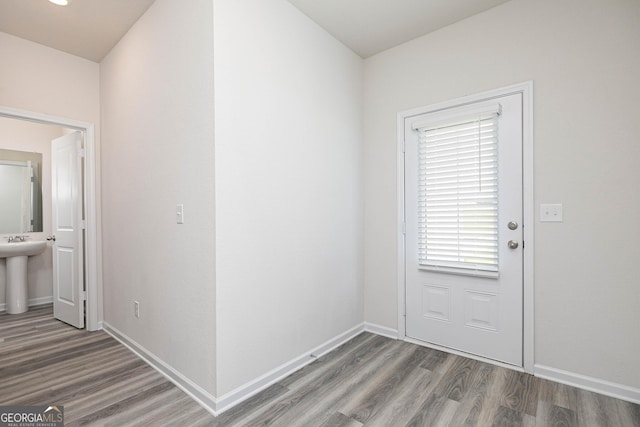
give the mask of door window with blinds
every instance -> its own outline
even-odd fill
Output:
[[[421,268],[453,273],[497,277],[499,272],[498,241],[498,130],[500,115],[500,104],[458,111],[454,114],[443,112],[431,114],[428,121],[415,123],[412,128],[419,133],[418,154],[418,231],[418,264]]]

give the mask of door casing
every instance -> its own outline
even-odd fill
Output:
[[[523,370],[531,374],[534,370],[534,279],[533,268],[535,211],[534,207],[533,142],[533,80],[477,94],[466,96],[427,106],[400,112],[397,116],[397,192],[398,196],[397,207],[397,258],[398,312],[398,339],[408,341],[416,342],[406,336],[405,321],[406,312],[405,235],[405,158],[404,123],[407,118],[461,105],[469,104],[517,93],[522,93],[523,109],[522,125],[523,135],[523,160],[523,270]],[[464,354],[494,364],[501,364],[492,360]]]
[[[99,244],[100,228],[98,221],[98,194],[97,171],[97,152],[95,140],[95,127],[93,123],[79,121],[43,114],[0,106],[0,116],[3,117],[63,127],[81,131],[85,134],[85,165],[84,176],[85,206],[86,244],[84,249],[86,290],[86,329],[90,331],[102,329],[100,308],[102,304],[100,272],[101,268],[101,261]]]

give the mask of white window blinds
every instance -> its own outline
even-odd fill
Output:
[[[500,106],[496,106],[479,112],[469,112],[463,116],[443,118],[438,122],[417,124],[413,127],[419,132],[418,211],[418,251],[419,265],[426,267],[498,272],[498,121]]]

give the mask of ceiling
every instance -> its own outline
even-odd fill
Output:
[[[52,4],[47,0],[0,0],[0,31],[97,62],[101,61],[104,57],[149,7],[155,0],[73,0],[70,5],[65,7]]]
[[[504,3],[509,0],[287,0],[331,34],[362,57],[365,58],[441,28]]]
[[[343,43],[364,58],[400,44],[501,4],[509,0],[287,0]],[[144,12],[148,9],[154,0],[73,0],[70,6],[64,7],[55,5],[46,0],[0,0],[0,31],[94,61],[100,62]]]

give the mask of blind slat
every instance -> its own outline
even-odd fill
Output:
[[[498,138],[498,113],[477,114],[473,117],[458,119],[450,124],[440,123],[436,126],[426,126],[417,129],[419,133],[418,158],[418,256],[420,265],[491,271],[498,271]]]

